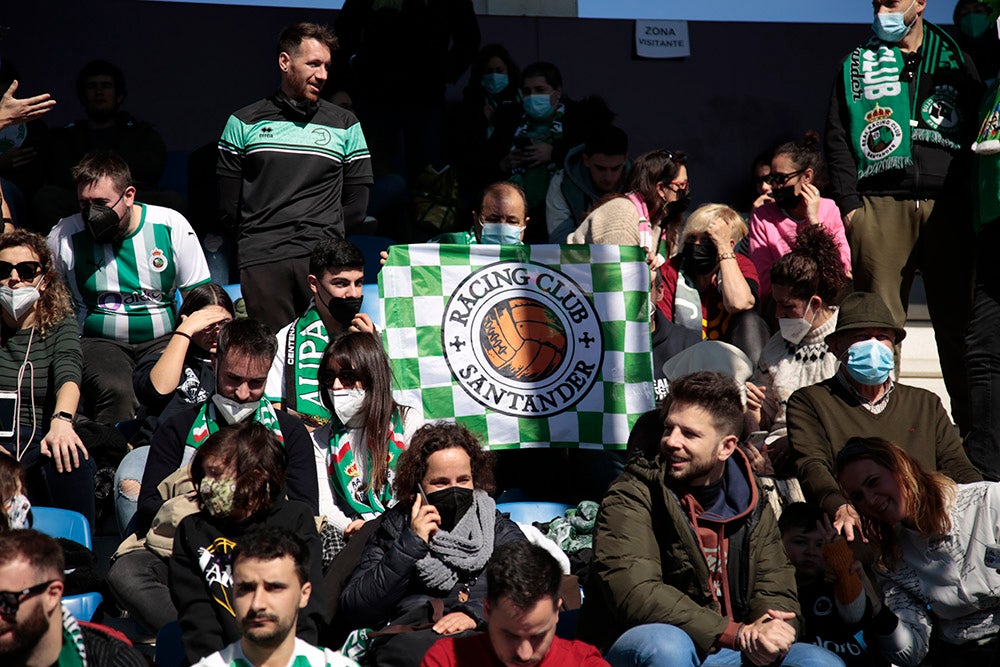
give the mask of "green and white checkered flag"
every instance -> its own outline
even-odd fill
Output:
[[[568,447],[624,449],[632,426],[641,414],[653,408],[651,347],[649,329],[649,270],[639,247],[568,245],[508,246],[423,244],[391,247],[388,260],[378,276],[384,326],[383,336],[397,386],[396,400],[422,412],[424,420],[453,419],[469,428],[493,449],[528,447]]]

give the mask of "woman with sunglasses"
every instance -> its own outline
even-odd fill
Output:
[[[930,663],[938,667],[994,664],[1000,648],[1000,575],[996,558],[1000,534],[1000,486],[994,482],[959,484],[942,474],[928,471],[902,448],[880,438],[850,438],[836,457],[836,477],[845,494],[861,515],[865,535],[880,552],[874,569],[881,585],[885,608],[878,611],[878,598],[870,599],[875,616],[871,624],[877,632],[865,632],[865,640],[894,665],[911,666]]]
[[[599,203],[568,238],[567,243],[580,244],[636,245],[645,249],[650,267],[656,269],[676,253],[683,212],[690,206],[690,186],[684,153],[661,150],[643,154],[636,159],[630,176],[627,195],[613,195]]]
[[[767,180],[771,188],[767,202],[755,208],[751,217],[749,242],[750,256],[760,278],[761,298],[767,297],[771,293],[770,269],[776,260],[789,252],[799,230],[805,225],[823,226],[836,242],[845,273],[851,277],[851,255],[840,213],[834,201],[821,196],[819,188],[824,185],[824,164],[818,145],[819,138],[815,132],[808,132],[802,140],[782,144],[775,150]]]
[[[93,525],[95,512],[94,483],[95,464],[73,425],[79,401],[82,361],[78,327],[68,289],[53,267],[52,257],[44,237],[22,230],[0,236],[0,402],[0,453],[12,456],[26,469],[27,496],[34,505],[59,507],[83,513]]]
[[[364,332],[352,332],[334,339],[325,350],[320,367],[321,400],[332,415],[330,421],[312,433],[315,449],[320,495],[320,512],[330,523],[347,537],[354,535],[367,521],[377,517],[397,501],[391,490],[395,468],[412,435],[422,423],[413,410],[395,402],[392,393],[392,378],[387,355],[376,337]]]

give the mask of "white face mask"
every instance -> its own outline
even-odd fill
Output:
[[[7,312],[12,315],[15,320],[19,320],[37,301],[40,297],[40,292],[35,286],[27,286],[16,289],[13,289],[6,285],[0,287],[0,306]]]
[[[31,508],[31,503],[25,495],[21,494],[16,494],[9,502],[6,511],[11,529],[23,529],[28,527],[28,515]]]
[[[327,390],[328,397],[334,408],[334,411],[340,422],[346,426],[354,426],[351,423],[354,418],[359,415],[365,399],[365,391],[362,389],[355,388],[351,389]]]
[[[814,312],[812,319],[808,320],[804,318],[779,318],[779,327],[783,339],[794,345],[798,345],[811,329],[816,316]],[[809,312],[808,306],[805,315]]]
[[[223,417],[227,424],[231,425],[239,423],[244,421],[255,413],[260,403],[259,401],[252,401],[244,403],[228,398],[216,393],[212,397],[212,401]]]

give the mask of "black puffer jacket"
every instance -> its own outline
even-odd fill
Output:
[[[428,553],[429,547],[410,527],[410,503],[400,503],[386,512],[379,530],[370,538],[360,563],[340,598],[340,610],[357,628],[368,627],[381,628],[404,613],[440,596],[422,585],[415,564]],[[444,598],[444,614],[462,610],[480,623],[483,619],[482,601],[486,594],[486,573],[481,573],[471,584],[468,601],[459,603],[458,594],[464,582],[459,582]],[[526,539],[516,524],[496,511],[494,530],[494,549],[510,542]]]

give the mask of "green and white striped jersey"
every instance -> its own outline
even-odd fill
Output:
[[[172,209],[136,203],[141,209],[139,227],[119,244],[97,244],[86,228],[80,213],[63,219],[49,232],[48,241],[57,270],[64,276],[74,300],[82,335],[135,343],[145,342],[169,333],[174,327],[175,289],[185,290],[210,281],[210,276],[206,261],[196,234],[183,216]]]
[[[328,649],[315,647],[296,637],[294,654],[286,667],[357,667],[358,663],[335,652]],[[237,641],[206,657],[194,665],[194,667],[255,667],[245,656],[242,650],[241,641]]]

